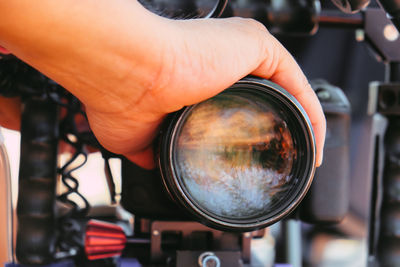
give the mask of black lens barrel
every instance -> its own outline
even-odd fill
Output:
[[[291,179],[281,187],[277,187],[282,193],[271,194],[271,203],[265,203],[266,208],[263,214],[259,214],[252,216],[226,216],[219,214],[199,203],[185,184],[187,177],[182,177],[182,173],[177,170],[179,163],[177,163],[176,154],[177,141],[189,115],[196,112],[199,106],[193,105],[173,114],[167,119],[160,138],[158,161],[160,171],[164,185],[172,199],[206,225],[219,229],[233,231],[248,231],[268,226],[283,218],[292,212],[303,198],[311,185],[315,169],[315,161],[316,153],[314,136],[311,123],[306,113],[297,100],[281,87],[269,81],[260,78],[246,77],[220,94],[238,95],[261,100],[256,102],[268,101],[275,110],[276,116],[281,116],[291,135],[296,152],[293,158],[290,173]],[[261,159],[266,159],[272,155],[267,156]]]

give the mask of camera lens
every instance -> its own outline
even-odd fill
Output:
[[[243,79],[218,95],[201,103],[186,108],[174,115],[163,139],[163,152],[160,158],[162,175],[168,190],[174,198],[206,224],[224,229],[245,231],[266,226],[280,219],[295,208],[304,195],[311,183],[315,167],[315,147],[311,125],[304,111],[296,100],[280,87],[268,81],[254,78]]]

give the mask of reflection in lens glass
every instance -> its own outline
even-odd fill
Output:
[[[211,213],[222,217],[236,219],[250,218],[263,215],[274,208],[278,202],[286,198],[293,179],[291,173],[294,162],[297,156],[297,151],[283,113],[279,106],[262,97],[243,92],[234,94],[227,91],[195,106],[188,115],[175,141],[174,162],[176,172],[182,186],[200,207]]]

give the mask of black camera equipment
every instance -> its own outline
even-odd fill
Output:
[[[306,171],[307,164],[307,146],[296,146],[303,151],[295,154],[304,159],[297,170],[304,183],[285,183],[287,194],[275,195],[274,202],[262,200],[269,213],[261,214],[256,217],[260,224],[255,226],[247,217],[239,218],[244,205],[250,212],[254,199],[262,199],[265,191],[273,188],[270,183],[265,183],[264,176],[260,170],[266,171],[270,167],[276,170],[282,167],[295,166],[278,156],[286,145],[278,145],[283,139],[279,137],[268,142],[260,140],[260,127],[271,124],[254,113],[254,107],[266,108],[275,97],[273,93],[283,93],[282,89],[267,81],[251,78],[239,82],[219,96],[171,115],[166,121],[157,144],[159,169],[151,171],[142,169],[127,160],[122,160],[122,193],[121,204],[135,215],[137,220],[137,237],[144,238],[151,244],[151,249],[136,255],[146,261],[161,262],[174,255],[175,251],[180,252],[179,257],[194,260],[202,253],[187,252],[193,248],[187,245],[195,240],[201,244],[208,244],[196,249],[216,251],[227,250],[240,251],[243,261],[248,262],[249,237],[258,235],[249,233],[241,234],[229,233],[230,239],[226,239],[226,235],[197,223],[191,222],[194,218],[207,225],[226,231],[249,231],[272,223],[286,216],[317,224],[337,223],[341,221],[348,211],[349,153],[349,140],[350,108],[348,100],[340,89],[331,85],[324,81],[313,81],[312,85],[322,104],[327,120],[329,132],[324,153],[325,159],[334,164],[318,169],[310,191],[295,213],[292,209],[300,203],[305,184],[311,181],[310,170]],[[298,106],[282,102],[288,95],[284,94],[272,107],[281,118],[286,118],[291,133],[297,132],[297,144],[306,144],[307,130],[301,124],[306,122],[302,114],[294,116]],[[215,213],[225,211],[225,203],[229,204],[227,211],[234,210],[235,220]],[[229,248],[228,242],[238,243],[240,239],[244,247]],[[248,113],[245,120],[241,119],[237,110]],[[223,262],[234,255],[218,255]],[[128,241],[138,249],[138,241],[133,238]],[[253,138],[246,138],[246,145],[242,144],[244,140],[240,138],[243,133]],[[170,249],[174,248],[173,253],[164,248],[166,243],[170,243]],[[254,189],[263,184],[263,190]],[[251,171],[255,166],[259,171]],[[261,95],[256,94],[261,89]],[[235,181],[231,180],[236,175]]]
[[[211,18],[220,17],[224,11],[229,0],[205,1],[189,0],[185,1],[175,0],[139,0],[144,6],[154,12],[167,17],[174,18],[187,18],[196,17]]]
[[[123,182],[122,205],[129,211],[139,216],[143,213],[158,216],[166,214],[173,218],[172,208],[157,214],[157,209],[162,209],[163,203],[167,203],[169,199],[162,199],[159,204],[161,208],[151,209],[157,203],[140,200],[145,194],[145,199],[150,200],[149,195],[154,189],[153,184],[146,188],[141,185],[142,180],[152,181],[163,185],[163,190],[178,204],[206,225],[229,231],[249,231],[265,227],[281,219],[292,212],[304,196],[312,182],[315,166],[315,143],[310,122],[305,112],[296,99],[278,86],[268,81],[256,78],[245,78],[220,94],[202,103],[186,108],[170,116],[166,121],[160,137],[157,160],[161,177],[157,178],[157,173],[141,176],[125,162],[123,166]]]
[[[350,104],[347,98],[341,89],[330,84],[322,80],[314,80],[311,84],[319,99],[323,108],[327,123],[327,132],[324,149],[324,161],[329,164],[322,164],[316,171],[314,180],[309,193],[306,196],[299,209],[299,218],[303,221],[310,223],[321,224],[327,224],[338,223],[344,218],[348,211],[349,203],[350,154],[349,147],[350,139]]]
[[[315,167],[315,143],[311,124],[305,112],[296,99],[276,84],[256,78],[245,78],[211,99],[194,106],[188,107],[176,114],[172,115],[167,127],[162,133],[159,157],[160,170],[165,185],[175,200],[196,216],[204,223],[227,230],[249,231],[267,226],[281,219],[292,211],[305,195],[312,181]]]
[[[174,266],[190,266],[194,264],[219,263],[226,266],[239,266],[250,259],[250,240],[263,235],[263,231],[243,232],[262,228],[287,216],[298,217],[308,222],[338,222],[347,211],[346,185],[348,181],[348,144],[349,107],[348,102],[339,89],[320,81],[313,84],[328,120],[328,132],[324,166],[315,173],[318,179],[300,207],[293,212],[310,186],[314,171],[315,157],[314,140],[310,124],[303,110],[295,99],[278,86],[267,81],[254,78],[246,78],[214,98],[184,109],[168,117],[156,143],[158,171],[146,171],[122,158],[122,206],[136,215],[134,230],[118,216],[108,216],[105,220],[115,224],[110,224],[89,220],[100,216],[89,215],[89,204],[78,189],[79,182],[73,175],[74,164],[81,157],[86,160],[85,144],[97,147],[102,153],[105,160],[111,199],[115,200],[115,190],[108,159],[117,156],[104,150],[97,142],[91,132],[81,132],[73,119],[77,116],[85,117],[79,101],[58,85],[10,55],[0,57],[0,93],[5,96],[21,96],[23,103],[21,134],[21,159],[17,215],[18,221],[16,253],[19,262],[28,265],[48,264],[60,260],[73,258],[79,266],[104,266],[115,263],[87,261],[121,255],[137,258],[143,262]],[[323,26],[339,26],[364,27],[366,39],[378,50],[378,55],[389,63],[387,83],[371,84],[370,113],[382,113],[390,118],[386,139],[386,156],[385,179],[381,175],[383,168],[379,160],[384,154],[381,135],[371,136],[375,143],[373,168],[369,220],[369,257],[371,264],[378,262],[392,266],[398,266],[398,197],[394,189],[398,189],[398,104],[400,72],[399,38],[385,30],[390,23],[383,12],[366,10],[363,17],[349,18],[320,15],[317,1],[260,1],[256,0],[236,1],[143,1],[159,11],[168,13],[165,3],[172,3],[179,12],[166,14],[173,17],[211,17],[236,15],[257,18],[277,33],[314,33],[320,20]],[[74,155],[65,165],[57,168],[57,149],[60,139],[74,148]],[[399,9],[397,1],[381,1],[398,28]],[[349,11],[365,5],[364,1],[342,1]],[[57,196],[55,187],[58,177],[68,190]],[[72,194],[81,197],[83,208],[70,199]],[[58,116],[60,108],[67,114],[60,120]],[[328,194],[336,201],[325,201]],[[381,210],[381,201],[387,205]]]
[[[399,159],[399,135],[398,130],[400,110],[399,104],[400,84],[400,44],[399,31],[387,31],[394,25],[400,28],[399,20],[395,21],[395,16],[388,18],[385,13],[380,10],[366,10],[365,15],[365,33],[367,41],[371,43],[375,51],[379,56],[382,61],[386,63],[386,80],[383,82],[374,82],[370,83],[369,94],[368,113],[372,115],[378,114],[386,117],[388,125],[384,137],[376,141],[376,148],[381,150],[376,157],[382,157],[382,160],[377,162],[374,168],[376,172],[374,179],[373,202],[370,214],[369,231],[369,257],[371,266],[378,263],[384,266],[398,266],[400,263],[399,251],[400,243],[400,236],[398,235],[399,215],[399,195],[397,189],[399,185],[398,181]],[[399,12],[399,3],[396,2],[393,6],[392,12]],[[399,19],[399,13],[397,13],[397,19]],[[389,24],[392,19],[393,25]],[[392,32],[396,38],[393,38]],[[380,38],[383,34],[384,38]],[[385,1],[388,3],[392,1]]]
[[[164,188],[157,192],[152,183],[150,191],[158,195],[165,190],[174,200],[204,223],[220,229],[235,231],[248,231],[264,227],[288,215],[299,203],[310,186],[315,168],[315,147],[311,124],[306,114],[295,98],[275,84],[258,78],[246,78],[215,97],[171,115],[166,122],[159,139],[158,159],[159,163],[158,187]],[[79,256],[80,248],[85,247],[86,252],[90,250],[80,237],[85,227],[74,222],[85,221],[89,206],[84,197],[79,194],[77,181],[72,175],[73,170],[68,167],[81,155],[85,156],[83,144],[98,146],[92,135],[78,131],[73,118],[82,112],[78,101],[59,86],[11,56],[3,56],[1,68],[9,70],[3,73],[3,96],[21,95],[25,105],[22,116],[20,181],[18,207],[18,228],[16,252],[19,261],[29,264],[49,263],[59,258]],[[235,239],[235,253],[241,250],[242,259],[249,259],[249,239],[257,234],[224,234],[192,222],[187,223],[191,239],[198,232],[213,233],[214,238],[221,238],[219,248],[224,249]],[[125,181],[135,181],[123,167],[124,180],[121,204],[136,214],[142,231],[147,222],[140,220],[141,210],[129,208],[139,200],[158,206],[152,199],[146,199],[140,188],[127,185]],[[77,152],[66,165],[56,170],[57,147],[59,138],[73,146]],[[62,181],[69,190],[56,197],[55,187],[57,173],[61,173]],[[82,208],[68,198],[72,193],[80,196],[86,205]],[[173,219],[182,218],[183,211],[174,207],[162,211],[172,217],[173,212],[181,215]],[[151,222],[147,227],[163,229],[168,222]],[[68,114],[58,123],[58,107],[66,108]],[[96,256],[114,255],[119,254],[103,247],[103,252]],[[159,219],[161,215],[146,206],[143,210]],[[155,256],[158,249],[153,249],[151,259],[161,259]],[[59,208],[55,200],[70,208]],[[138,238],[131,238],[127,243],[137,243]],[[174,206],[173,202],[162,200],[163,204]],[[135,177],[141,174],[139,170],[133,173]],[[167,228],[166,235],[170,234],[172,228]],[[217,203],[230,203],[225,206]],[[17,79],[16,75],[25,74]],[[179,228],[186,223],[180,222]],[[233,255],[227,254],[227,259]],[[159,235],[164,238],[165,233]]]
[[[376,1],[380,4],[387,13],[388,16],[391,20],[394,26],[400,31],[400,2],[395,0],[380,0]],[[359,11],[366,7],[370,4],[370,0],[332,0],[333,3],[339,8],[343,11],[347,13],[354,13]]]
[[[274,0],[270,1],[256,0],[219,0],[189,0],[183,1],[177,0],[173,1],[169,0],[141,0],[140,2],[144,4],[150,10],[166,17],[179,18],[212,17],[230,17],[235,16],[253,18],[261,22],[273,33],[282,33],[301,34],[306,35],[315,33],[318,28],[318,15],[320,12],[320,4],[318,0],[308,0],[304,1],[290,0]]]

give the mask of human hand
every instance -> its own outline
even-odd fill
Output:
[[[158,74],[152,86],[134,106],[123,111],[118,116],[118,125],[125,125],[122,130],[131,129],[129,134],[115,135],[116,127],[116,121],[106,113],[100,112],[93,112],[89,107],[88,114],[94,131],[103,144],[110,142],[109,148],[119,146],[118,151],[124,154],[133,161],[149,168],[152,164],[152,153],[150,145],[159,124],[165,115],[170,112],[176,111],[185,106],[193,104],[213,96],[248,74],[256,75],[273,81],[285,88],[297,98],[303,106],[310,117],[316,135],[318,156],[317,166],[321,164],[322,156],[322,150],[325,132],[325,120],[319,103],[307,80],[291,56],[274,37],[270,35],[264,27],[256,22],[237,18],[230,19],[179,21],[173,22],[179,26],[179,31],[171,36],[173,43],[167,52],[167,60],[160,65],[161,70]],[[100,123],[107,120],[109,124]],[[127,128],[127,122],[132,123]],[[114,135],[115,139],[109,137]]]
[[[149,12],[134,1],[120,0],[112,2],[99,0],[90,8],[86,6],[91,1],[83,1],[77,10],[79,16],[63,11],[58,14],[58,7],[64,3],[60,0],[57,6],[52,6],[55,16],[51,19],[52,37],[43,29],[38,27],[35,37],[27,41],[33,44],[27,49],[18,44],[18,40],[28,37],[12,35],[4,39],[4,46],[76,95],[85,105],[91,128],[102,145],[113,152],[125,155],[129,159],[143,167],[150,168],[154,166],[151,144],[165,115],[186,106],[199,102],[215,95],[245,76],[251,74],[274,81],[295,96],[305,109],[313,125],[317,144],[317,165],[321,164],[323,146],[325,135],[325,119],[318,100],[296,62],[281,44],[260,24],[253,20],[236,18],[222,19],[172,20],[159,17]],[[48,12],[48,8],[35,12]],[[36,44],[31,40],[42,40]],[[65,23],[66,16],[71,20]],[[33,19],[30,23],[37,23]]]

